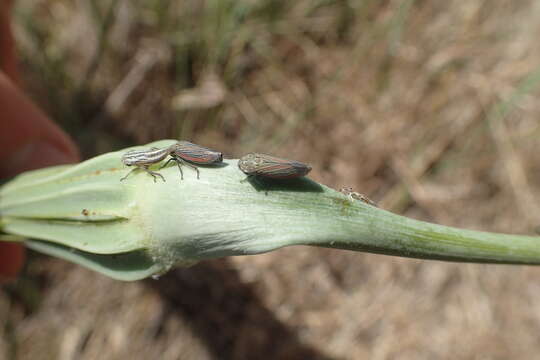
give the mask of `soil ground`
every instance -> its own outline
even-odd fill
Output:
[[[86,157],[128,145],[164,138],[181,138],[221,150],[233,158],[254,150],[300,160],[313,165],[312,178],[334,188],[350,186],[374,199],[382,208],[414,218],[463,228],[530,235],[540,223],[540,91],[540,3],[532,0],[412,1],[182,1],[71,1],[19,0],[14,16],[18,43],[28,91],[40,105],[76,139]],[[483,265],[439,262],[294,246],[263,255],[207,261],[190,268],[176,269],[158,279],[129,283],[118,282],[66,262],[32,253],[23,276],[0,293],[0,359],[403,359],[533,359],[540,351],[540,268],[529,266]]]

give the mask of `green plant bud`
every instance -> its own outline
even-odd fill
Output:
[[[135,280],[162,273],[175,265],[190,265],[200,260],[225,256],[257,254],[292,245],[309,245],[423,258],[461,261],[535,264],[540,262],[540,243],[537,237],[506,235],[456,229],[414,220],[393,214],[319,184],[307,178],[282,179],[248,178],[238,169],[237,160],[227,160],[220,164],[198,165],[200,179],[193,169],[185,166],[183,180],[175,163],[159,170],[164,161],[152,165],[149,170],[161,173],[165,181],[139,169],[120,181],[133,167],[124,166],[121,160],[126,151],[136,149],[163,148],[173,144],[174,140],[164,140],[142,146],[105,154],[75,165],[58,166],[25,173],[15,178],[0,188],[0,229],[9,240],[18,235],[32,249],[77,263],[116,279]]]

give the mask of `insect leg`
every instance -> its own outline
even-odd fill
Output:
[[[163,165],[159,168],[161,169],[167,166],[170,161],[174,161],[176,159],[172,157],[170,158],[166,161],[164,165]]]
[[[127,175],[120,179],[120,181],[122,181],[126,179],[131,173],[138,169],[138,167],[133,168],[130,172],[129,171]]]
[[[180,170],[180,164],[190,167],[196,171],[197,173],[197,179],[199,179],[199,169],[195,166],[185,161],[179,157],[171,155],[172,158],[176,160]]]
[[[168,160],[175,160],[181,175],[181,180],[183,180],[183,173],[181,167],[181,165],[177,158],[172,158]]]
[[[244,179],[240,180],[240,183],[243,183],[247,181],[249,182],[253,180],[256,180],[256,176],[252,174],[248,174],[250,175],[247,175]]]
[[[160,173],[152,171],[148,169],[148,165],[140,167],[140,168],[149,174],[153,177],[154,182],[156,182],[156,177],[159,176],[165,183],[165,179]]]

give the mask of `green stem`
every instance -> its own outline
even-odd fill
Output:
[[[467,262],[521,264],[540,264],[540,237],[502,234],[468,230],[444,226],[411,219],[384,211],[379,211],[357,218],[348,230],[344,228],[342,234],[337,234],[334,241],[311,242],[306,244],[325,247],[359,251],[364,251],[389,255],[427,259]]]
[[[231,208],[231,212],[245,215],[232,228],[239,229],[237,234],[225,234],[227,240],[218,246],[212,246],[209,252],[200,251],[202,239],[198,239],[198,255],[204,257],[255,254],[273,250],[285,246],[306,245],[400,256],[427,259],[468,262],[522,264],[540,264],[540,237],[491,233],[449,227],[412,219],[377,208],[358,200],[351,200],[339,192],[306,179],[296,184],[297,188],[320,186],[321,192],[286,192],[272,186],[262,189],[255,195],[259,199],[245,200],[250,198],[250,191],[242,188],[233,204],[253,200],[252,208],[237,209]],[[251,223],[251,216],[256,219]],[[249,229],[243,233],[242,228]],[[250,216],[245,214],[258,214]]]

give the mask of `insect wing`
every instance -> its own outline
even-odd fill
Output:
[[[146,165],[156,163],[162,160],[167,156],[168,150],[166,149],[158,149],[154,148],[149,150],[132,150],[125,153],[122,157],[122,162],[127,165]]]
[[[198,164],[208,164],[217,163],[222,161],[222,153],[185,141],[181,141],[176,145],[174,153],[177,156],[187,161]]]
[[[138,164],[145,163],[145,162],[147,158],[147,151],[145,150],[133,150],[126,152],[122,157],[122,162],[127,165],[134,165]]]
[[[272,178],[281,179],[294,178],[303,176],[307,174],[311,169],[311,167],[298,161],[282,159],[266,155],[260,158],[264,159],[256,170],[256,174],[262,176]]]

